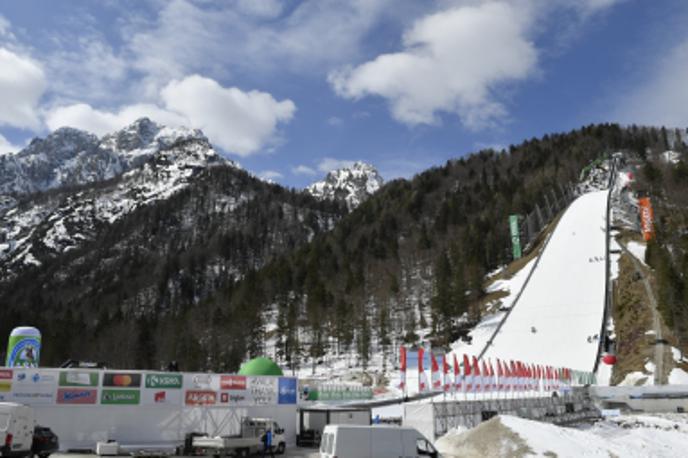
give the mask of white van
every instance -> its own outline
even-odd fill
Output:
[[[321,458],[415,458],[428,456],[434,458],[438,458],[439,454],[429,441],[415,429],[410,427],[339,425],[327,425],[324,430],[321,441],[320,454]]]
[[[31,451],[35,424],[34,417],[34,413],[32,408],[21,404],[4,402],[0,404],[0,456],[5,457],[12,457],[27,456],[31,455]]]

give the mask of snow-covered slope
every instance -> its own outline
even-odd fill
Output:
[[[117,133],[105,136],[92,150],[84,149],[86,143],[75,140],[68,144],[82,152],[67,151],[67,146],[56,154],[66,159],[60,163],[43,157],[49,155],[48,151],[34,155],[21,151],[21,157],[43,160],[47,168],[45,176],[52,176],[51,181],[43,181],[40,189],[58,188],[95,181],[94,185],[75,192],[62,192],[58,189],[47,195],[38,197],[23,205],[15,205],[0,211],[3,223],[0,227],[0,270],[4,277],[23,265],[40,264],[40,254],[65,252],[90,239],[98,226],[111,223],[137,208],[156,200],[165,199],[187,186],[194,175],[210,166],[225,164],[232,166],[232,162],[220,157],[200,132],[184,129],[170,129],[158,126],[147,119],[143,119]],[[63,180],[66,171],[73,172],[82,153],[93,159],[105,150],[117,165],[110,168],[101,168],[98,174],[79,177],[73,180]],[[82,140],[94,141],[94,139],[71,129],[61,132]],[[27,189],[35,192],[37,181],[32,181]],[[118,171],[130,169],[118,177]],[[53,142],[60,136],[55,136],[49,141]]]
[[[489,358],[512,359],[588,371],[592,371],[597,355],[599,334],[604,310],[605,272],[606,203],[608,191],[596,191],[582,196],[572,203],[562,217],[541,257],[540,261],[521,297],[484,356]]]
[[[374,167],[369,164],[361,162],[355,162],[352,166],[343,168],[329,172],[323,181],[316,182],[305,189],[318,199],[335,199],[345,201],[350,211],[359,205],[383,185],[383,180]]]

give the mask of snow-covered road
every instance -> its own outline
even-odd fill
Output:
[[[520,299],[484,356],[488,358],[512,359],[569,368],[577,370],[592,371],[597,355],[599,334],[604,312],[605,272],[606,203],[608,191],[598,191],[583,195],[571,204],[560,220],[538,265]]]

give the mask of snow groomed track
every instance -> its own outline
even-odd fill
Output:
[[[605,272],[607,191],[598,191],[583,195],[573,202],[563,215],[519,300],[484,355],[485,358],[511,359],[587,371],[591,371],[594,367],[598,352],[600,327],[604,316],[606,271]]]

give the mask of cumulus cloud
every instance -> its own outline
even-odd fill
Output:
[[[55,107],[47,111],[45,117],[46,123],[51,130],[64,126],[76,127],[101,135],[119,129],[141,117],[146,116],[162,124],[174,126],[183,125],[202,129],[212,142],[227,151],[246,157],[260,150],[274,140],[279,124],[290,122],[297,108],[291,100],[276,101],[269,93],[254,91],[243,91],[235,87],[225,88],[213,80],[195,75],[179,80],[173,80],[160,91],[160,104],[137,104],[125,106],[116,111],[99,110],[83,103]]]
[[[318,170],[325,173],[335,170],[343,168],[352,167],[355,161],[347,160],[342,160],[328,157],[324,157],[318,164]]]
[[[160,93],[166,108],[187,117],[193,127],[201,128],[213,141],[223,148],[242,156],[249,155],[257,151],[274,137],[278,124],[288,122],[292,119],[296,109],[295,104],[290,100],[277,101],[268,93],[256,91],[245,92],[235,87],[225,88],[213,80],[196,75],[180,80],[170,82]]]
[[[41,124],[37,110],[38,103],[46,88],[46,80],[43,70],[40,65],[28,57],[19,55],[5,48],[0,48],[0,125],[7,125],[20,128],[38,129]]]
[[[308,166],[304,165],[299,165],[297,166],[292,168],[292,173],[295,175],[303,175],[312,176],[316,174],[317,172],[312,168]]]
[[[626,123],[632,123],[652,125],[663,125],[671,127],[688,127],[688,88],[685,75],[688,74],[688,37],[667,52],[665,56],[655,63],[642,68],[647,69],[653,69],[649,73],[649,77],[636,87],[623,92],[623,97],[619,97],[616,102],[616,110],[611,116],[616,120]]]
[[[538,60],[538,50],[529,38],[531,16],[521,11],[518,4],[502,2],[487,2],[481,4],[458,7],[427,16],[416,22],[403,38],[404,50],[396,53],[384,54],[355,68],[341,69],[329,75],[329,81],[338,95],[355,100],[370,95],[387,98],[394,119],[410,125],[439,123],[439,112],[456,113],[465,125],[471,128],[483,127],[505,116],[506,109],[494,94],[499,85],[523,80],[535,73]]]

